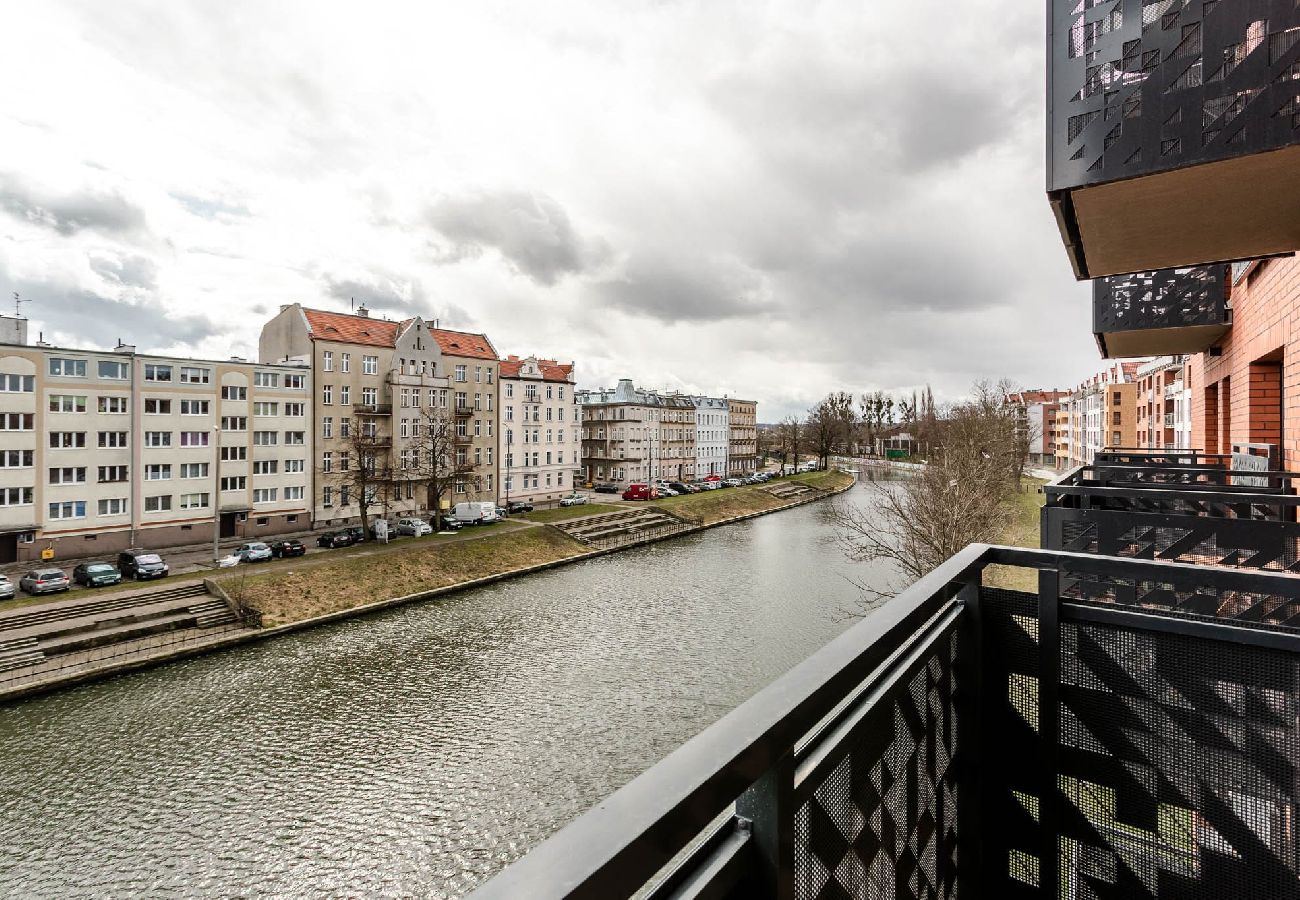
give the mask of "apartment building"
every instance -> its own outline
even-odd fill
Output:
[[[1085,381],[1067,397],[1059,399],[1060,409],[1065,412],[1064,420],[1058,417],[1057,439],[1059,447],[1056,458],[1058,468],[1068,468],[1091,463],[1097,452],[1108,447],[1135,447],[1137,439],[1137,371],[1145,361],[1114,361]]]
[[[497,354],[487,335],[436,328],[418,317],[399,321],[372,317],[365,306],[347,314],[288,304],[262,328],[259,350],[262,361],[297,358],[309,360],[315,386],[310,407],[317,448],[313,510],[316,525],[327,527],[358,521],[361,514],[360,494],[366,495],[370,518],[432,514],[429,470],[433,435],[452,436],[454,446],[453,487],[441,500],[445,508],[459,501],[497,499]]]
[[[696,478],[695,438],[696,432],[696,407],[687,397],[638,389],[630,379],[622,379],[613,389],[579,390],[578,397],[582,420],[582,470],[585,483],[613,482],[622,485],[662,478],[669,480],[692,480]]]
[[[501,462],[502,499],[541,504],[557,501],[581,482],[581,425],[573,363],[561,364],[554,360],[511,355],[499,362],[500,417],[498,456]]]
[[[757,419],[757,402],[728,398],[729,460],[728,475],[742,477],[755,473],[759,467]]]
[[[696,408],[695,459],[696,478],[704,478],[710,475],[728,476],[730,472],[729,464],[730,450],[730,432],[728,403],[727,399],[699,396],[687,397]]]
[[[1069,395],[1068,391],[1035,389],[1011,393],[1007,399],[1017,414],[1017,426],[1028,443],[1028,460],[1033,465],[1055,465],[1057,456],[1058,430],[1057,415],[1061,400]]]
[[[22,344],[0,345],[0,562],[110,555],[131,546],[159,548],[212,541],[214,529],[224,538],[264,538],[309,527],[312,438],[308,409],[311,388],[310,373],[301,362],[263,366],[240,359],[201,360],[141,353],[128,344],[106,351]]]
[[[1185,375],[1186,358],[1182,356],[1163,356],[1142,364],[1137,371],[1137,446],[1150,449],[1173,448],[1190,448],[1192,444],[1191,399],[1192,392]]]

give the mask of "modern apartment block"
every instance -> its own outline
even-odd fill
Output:
[[[1057,439],[1058,443],[1057,468],[1062,469],[1091,463],[1096,453],[1108,447],[1134,447],[1137,440],[1137,391],[1136,378],[1141,362],[1114,361],[1085,381],[1067,397],[1060,399],[1060,409],[1065,412],[1065,417],[1058,417]]]
[[[757,417],[757,402],[728,398],[729,454],[729,462],[728,475],[742,477],[755,473],[759,467]]]
[[[131,546],[156,548],[212,541],[214,529],[224,537],[259,538],[308,528],[312,445],[309,409],[311,374],[303,364],[263,365],[241,360],[198,360],[140,353],[127,344],[110,351],[11,344],[0,348],[0,562],[40,559],[49,551],[53,559],[108,555]]]
[[[519,500],[535,504],[556,501],[576,487],[581,481],[581,425],[573,363],[561,364],[554,360],[510,355],[499,363],[500,415],[498,458],[501,462],[501,500]]]
[[[1192,447],[1191,390],[1185,377],[1186,359],[1182,356],[1163,356],[1142,364],[1137,372],[1137,447],[1153,449],[1170,448],[1188,448]]]
[[[497,499],[497,354],[486,335],[435,328],[417,316],[400,322],[372,317],[364,307],[349,315],[286,304],[262,329],[259,354],[263,360],[310,359],[314,386],[311,414],[318,448],[313,509],[316,525],[329,526],[357,521],[360,515],[359,492],[368,493],[370,518],[432,513],[428,471],[430,434],[454,434],[455,477],[452,491],[441,499],[443,503]],[[365,465],[367,476],[357,473]]]
[[[1028,441],[1028,455],[1030,464],[1055,466],[1059,439],[1057,417],[1061,400],[1069,396],[1068,391],[1035,389],[1011,393],[1007,399],[1016,411],[1019,428]]]
[[[621,379],[615,388],[578,391],[582,420],[582,470],[585,483],[613,482],[622,485],[662,478],[669,480],[693,480],[696,476],[695,438],[696,434],[696,406],[684,396],[637,389],[630,379]]]
[[[724,399],[699,396],[687,397],[696,407],[695,457],[695,472],[697,478],[704,478],[710,475],[718,475],[726,478],[729,474],[730,436],[728,401]]]

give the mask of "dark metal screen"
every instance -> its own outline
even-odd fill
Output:
[[[958,638],[954,631],[944,639],[869,727],[862,728],[839,761],[796,807],[794,830],[795,896],[803,900],[863,898],[870,900],[940,900],[956,897],[957,831],[957,778],[954,762],[958,741],[954,670]]]
[[[1147,329],[1159,329],[1201,325],[1221,325],[1227,322],[1226,287],[1227,267],[1220,265],[1178,268],[1095,279],[1093,283],[1094,315],[1093,331],[1100,334]]]
[[[1048,190],[1073,188],[1280,148],[1300,141],[1300,6],[1292,0],[1051,0]]]

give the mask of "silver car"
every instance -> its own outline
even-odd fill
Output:
[[[430,525],[422,519],[414,518],[403,518],[398,520],[395,532],[399,535],[422,536],[432,534],[432,529]]]
[[[263,542],[251,542],[240,546],[234,553],[242,562],[247,563],[270,560],[273,554],[269,545]]]
[[[67,591],[70,586],[69,577],[59,568],[44,568],[28,572],[20,579],[19,587],[28,594],[35,595]]]
[[[0,599],[10,599],[14,597],[16,593],[16,588],[12,581],[5,575],[0,575]]]

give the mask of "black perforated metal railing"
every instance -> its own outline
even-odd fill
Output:
[[[1300,775],[1300,579],[1287,575],[1078,554],[973,545],[527,855],[479,891],[479,898],[642,897],[907,898],[1296,897],[1297,893],[1297,787]],[[981,583],[990,564],[1037,570],[1038,594],[993,589]]]

